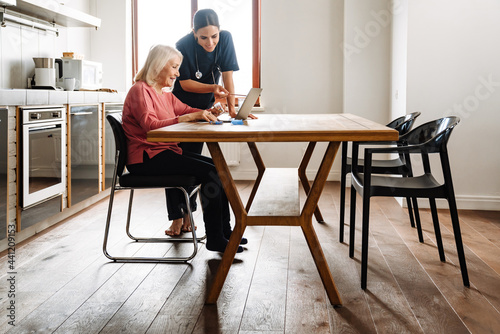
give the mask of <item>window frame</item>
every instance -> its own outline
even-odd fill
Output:
[[[261,43],[260,45],[261,37],[261,0],[252,0],[252,87],[256,88],[260,88],[261,82]],[[138,0],[132,0],[132,10],[131,8],[132,16],[132,80],[133,82],[136,75],[139,70],[138,63]],[[191,25],[192,23],[192,19],[195,13],[198,9],[198,0],[191,0]]]

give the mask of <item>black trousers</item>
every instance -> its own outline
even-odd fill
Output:
[[[231,231],[230,222],[230,214],[228,201],[215,167],[211,158],[185,150],[182,155],[176,153],[170,150],[165,150],[150,159],[145,152],[143,163],[128,165],[127,168],[130,173],[142,175],[167,175],[171,174],[195,176],[201,183],[201,188],[200,195],[207,238],[216,240],[224,237],[224,235]],[[169,196],[167,202],[172,207],[172,198],[177,198],[175,194],[182,194],[178,189],[177,192],[169,192],[165,195]],[[185,203],[184,197],[180,196],[179,203]]]
[[[183,217],[186,210],[186,205],[184,196],[180,190],[174,189],[166,189],[166,202],[168,215],[168,219],[173,220],[178,219]],[[202,150],[203,146],[203,142],[182,142],[184,143],[179,143],[179,147],[182,149],[184,154],[188,152],[195,153],[198,158],[198,155],[201,160],[207,157],[201,155]],[[197,207],[196,196],[192,196],[190,200],[190,206],[192,212],[196,211]],[[185,189],[188,193],[193,189]],[[212,160],[210,158],[208,161],[213,164]]]

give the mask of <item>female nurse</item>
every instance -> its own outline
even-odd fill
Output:
[[[234,91],[233,72],[239,69],[232,37],[228,31],[220,30],[219,20],[215,11],[211,9],[203,9],[196,12],[193,18],[193,31],[179,40],[176,44],[176,48],[181,52],[184,58],[180,70],[180,75],[174,84],[173,93],[180,101],[192,107],[202,109],[208,109],[212,107],[216,99],[226,99],[228,111],[231,117],[236,116]],[[167,192],[167,208],[172,225],[164,232],[168,235],[175,236],[183,232],[191,232],[191,224],[185,209],[185,199],[179,190],[172,189]],[[182,150],[200,154],[204,143],[179,143]],[[196,198],[193,197],[190,204],[192,211],[196,211]],[[222,85],[218,85],[222,76]]]

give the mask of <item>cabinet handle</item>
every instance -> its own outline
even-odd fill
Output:
[[[80,112],[76,113],[71,113],[69,114],[73,116],[74,115],[78,116],[79,115],[90,115],[94,113],[92,112]]]

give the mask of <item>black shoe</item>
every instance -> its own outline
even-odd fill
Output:
[[[241,239],[239,244],[241,245],[245,245],[248,244],[248,239],[247,239],[243,237],[241,238],[243,239]],[[225,234],[225,238],[229,240],[229,239],[231,235],[232,231],[231,231],[227,234]]]
[[[225,250],[228,243],[228,240],[224,239],[225,240],[217,243],[211,243],[211,242],[207,240],[206,247],[208,250],[213,251],[224,253]],[[242,253],[244,249],[240,246],[238,246],[237,253]]]

